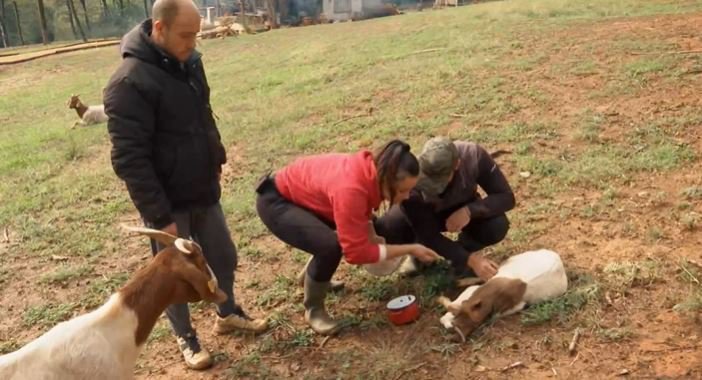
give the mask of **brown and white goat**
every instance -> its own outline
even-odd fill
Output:
[[[445,297],[439,297],[438,302],[447,308],[448,312],[441,317],[440,322],[447,329],[454,329],[460,336],[462,340],[485,321],[490,315],[495,314],[500,317],[512,314],[520,311],[528,305],[539,303],[559,296],[565,293],[568,285],[568,281],[563,264],[559,255],[555,252],[544,249],[522,253],[511,257],[500,266],[496,275],[484,284],[467,287],[453,302]]]
[[[71,96],[67,104],[70,109],[75,109],[80,120],[75,122],[72,127],[73,129],[78,125],[84,126],[107,122],[108,118],[104,110],[104,105],[100,105],[88,106],[82,103],[79,97],[81,95],[71,95]]]
[[[72,379],[77,380],[115,380],[132,379],[136,360],[156,322],[167,306],[177,303],[196,302],[202,300],[218,303],[226,301],[226,295],[218,286],[216,278],[207,264],[200,247],[197,243],[155,230],[127,227],[132,231],[144,234],[168,246],[157,254],[150,263],[139,271],[101,307],[89,313],[59,324],[43,335],[16,351],[0,357],[0,379],[7,380],[33,379],[40,380]]]

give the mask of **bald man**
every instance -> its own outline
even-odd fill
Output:
[[[146,226],[198,241],[228,300],[218,306],[213,332],[220,334],[241,330],[261,332],[267,328],[266,319],[250,319],[235,302],[233,291],[234,273],[237,263],[237,253],[220,204],[221,189],[220,184],[221,167],[226,161],[226,153],[214,120],[209,98],[210,92],[204,71],[200,53],[195,50],[196,36],[200,28],[200,14],[191,0],[157,0],[153,7],[153,18],[145,21],[124,36],[121,46],[123,61],[111,78],[104,92],[105,109],[109,118],[108,128],[112,145],[111,158],[114,171],[125,183],[130,196]],[[169,306],[167,313],[186,363],[192,369],[203,369],[212,365],[212,358],[206,349],[202,348],[190,321],[188,304]],[[153,254],[164,248],[152,241]]]

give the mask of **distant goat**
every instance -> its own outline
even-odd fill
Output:
[[[500,266],[496,275],[484,284],[469,287],[453,301],[445,297],[440,297],[438,302],[447,308],[448,312],[439,320],[445,328],[449,329],[453,328],[460,335],[462,340],[494,313],[499,317],[509,315],[522,310],[527,305],[534,304],[557,297],[565,293],[568,285],[568,281],[563,264],[559,255],[552,251],[543,249],[535,251],[529,251],[511,257]]]
[[[107,122],[108,118],[104,110],[104,105],[85,106],[78,97],[81,95],[71,95],[71,96],[67,104],[70,109],[75,109],[78,116],[81,119],[73,124],[72,128],[74,128],[78,125],[84,126]]]
[[[0,357],[0,379],[7,380],[31,379],[36,380],[115,380],[132,379],[136,360],[155,323],[166,307],[172,304],[194,302],[202,300],[218,303],[226,301],[226,294],[221,290],[197,243],[176,237],[157,230],[128,227],[132,231],[144,234],[168,246],[157,254],[150,263],[139,271],[101,307],[89,313],[59,324],[46,333],[15,352]]]

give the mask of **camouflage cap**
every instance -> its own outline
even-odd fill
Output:
[[[443,137],[434,137],[426,142],[418,158],[420,169],[419,179],[416,187],[426,195],[431,197],[435,197],[442,193],[448,184],[457,162],[458,158],[458,151],[455,145],[449,138]]]

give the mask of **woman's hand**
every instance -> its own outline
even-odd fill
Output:
[[[420,244],[412,244],[411,247],[410,254],[422,262],[426,263],[430,263],[440,259],[441,257],[435,251]]]

